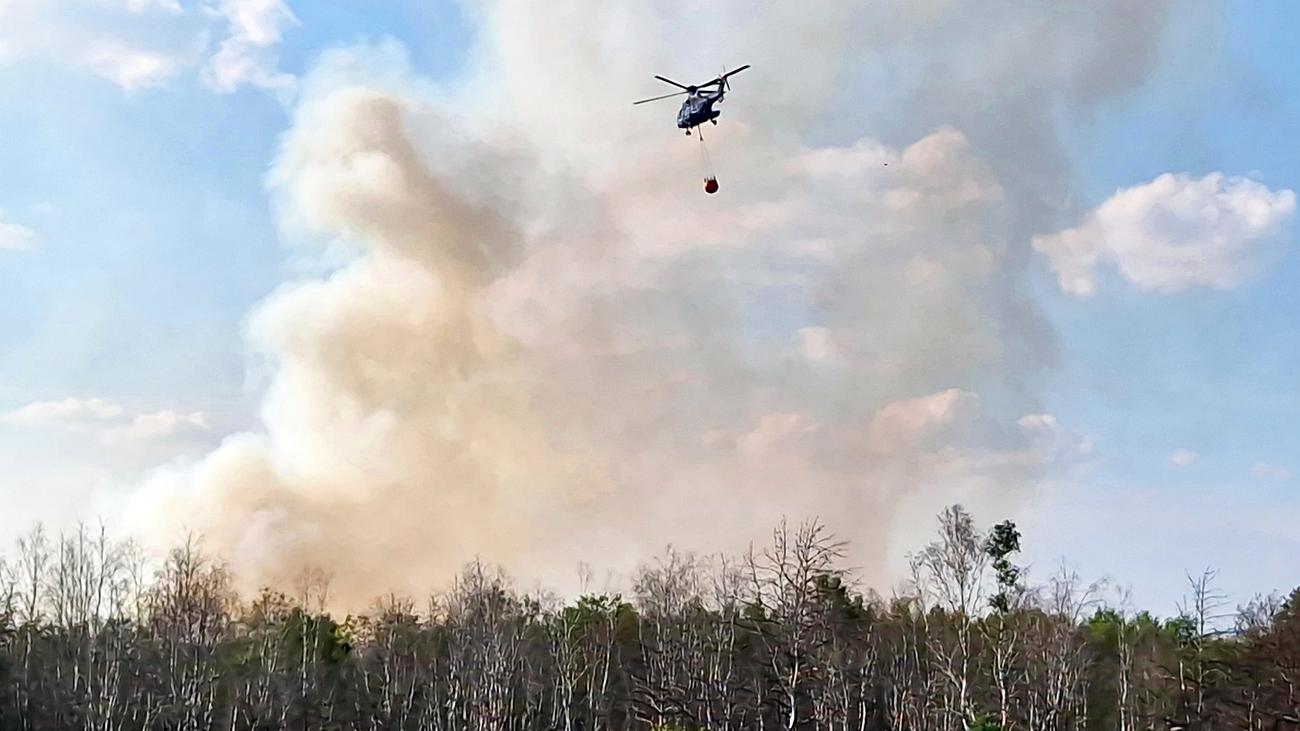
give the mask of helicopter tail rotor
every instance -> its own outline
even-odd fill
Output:
[[[724,91],[730,91],[729,77],[747,69],[751,66],[747,64],[728,72],[724,66],[722,74],[714,80],[707,83],[712,84],[716,84]]]

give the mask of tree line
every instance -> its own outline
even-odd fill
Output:
[[[848,731],[1281,729],[1300,729],[1300,595],[1259,597],[1229,613],[1210,572],[1191,578],[1187,602],[1178,615],[1162,620],[1066,570],[1033,585],[1016,562],[1021,536],[1011,521],[981,532],[965,509],[955,505],[940,514],[938,537],[911,557],[911,579],[890,597],[860,589],[844,566],[845,546],[817,522],[776,526],[769,543],[732,559],[669,551],[636,571],[628,595],[589,593],[567,602],[541,592],[522,592],[501,572],[477,562],[466,567],[450,588],[420,601],[389,595],[363,615],[331,616],[326,577],[307,574],[293,589],[240,598],[227,569],[190,540],[151,569],[137,549],[86,529],[55,537],[38,528],[19,540],[0,565],[0,729],[28,731],[245,730],[338,729],[441,731],[536,731],[560,729],[830,729]]]

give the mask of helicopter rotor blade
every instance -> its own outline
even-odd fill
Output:
[[[633,103],[633,105],[637,105],[649,102],[656,101],[673,97],[686,94],[688,92],[682,91],[641,100]]]
[[[721,75],[709,81],[699,85],[702,88],[707,86],[720,85],[729,89],[729,77],[751,67],[747,64],[731,71],[726,71]]]
[[[751,67],[747,64],[730,71],[726,71],[725,68],[723,74],[712,81],[708,82],[708,85],[718,84],[723,90],[730,90],[729,77],[730,77]]]
[[[684,90],[689,91],[690,87],[684,85],[662,76],[656,75],[654,78]]]

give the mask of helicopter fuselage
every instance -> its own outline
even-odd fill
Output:
[[[687,135],[691,134],[692,130],[707,122],[717,124],[716,120],[722,113],[713,106],[724,100],[725,93],[729,90],[728,78],[751,67],[747,64],[729,72],[724,70],[723,74],[712,80],[700,85],[685,85],[658,74],[654,78],[682,90],[633,102],[634,106],[686,94],[686,98],[680,107],[677,122],[678,129],[685,129]]]
[[[703,91],[698,91],[689,95],[680,108],[677,120],[677,125],[680,129],[689,130],[704,123],[712,121],[719,117],[722,112],[713,108],[715,104],[723,100],[724,92],[719,90],[715,92]]]

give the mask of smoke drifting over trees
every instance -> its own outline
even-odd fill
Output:
[[[565,603],[544,592],[521,592],[505,574],[478,562],[464,567],[446,590],[418,600],[388,594],[364,614],[330,615],[330,577],[304,572],[289,589],[237,598],[234,577],[192,540],[147,569],[137,550],[85,530],[56,538],[36,530],[6,554],[0,578],[0,727],[8,729],[376,729],[975,729],[1271,729],[1295,727],[1300,701],[1292,680],[1300,664],[1300,596],[1259,598],[1237,609],[1235,624],[1209,573],[1193,578],[1182,614],[1163,620],[1129,607],[1123,595],[1064,571],[1037,581],[1018,565],[1019,533],[1009,521],[982,533],[963,508],[943,511],[937,537],[913,555],[913,575],[900,592],[887,596],[864,590],[843,564],[847,546],[819,524],[778,525],[766,542],[737,557],[705,557],[671,549],[637,569],[628,595],[588,591]]]
[[[941,505],[956,501],[1011,515],[1045,474],[1075,470],[1091,456],[1091,442],[1043,411],[1036,391],[1055,358],[1052,335],[1021,282],[1033,234],[1059,230],[1072,183],[1051,121],[1141,81],[1164,23],[1166,3],[1102,2],[1075,13],[1019,2],[786,3],[756,11],[740,1],[677,9],[660,4],[525,3],[500,0],[465,9],[475,40],[470,66],[455,81],[435,83],[413,74],[395,43],[327,52],[301,84],[297,111],[267,181],[286,235],[319,274],[284,284],[249,316],[249,340],[268,374],[260,428],[235,436],[192,466],[159,470],[135,497],[135,526],[148,541],[165,546],[187,529],[200,530],[243,580],[256,585],[316,564],[332,567],[339,600],[360,602],[389,587],[415,589],[447,577],[475,554],[556,586],[594,546],[603,568],[625,571],[665,541],[731,552],[783,514],[827,516],[867,575],[885,582],[907,573],[901,542]],[[726,185],[720,198],[697,195],[694,143],[672,134],[671,117],[625,103],[651,73],[711,68],[717,57],[754,64],[726,102],[732,111],[711,143]],[[930,60],[916,74],[886,75],[864,88],[863,69],[887,70],[919,55]],[[965,52],[994,38],[998,54]],[[393,555],[421,555],[414,565],[394,565]]]

